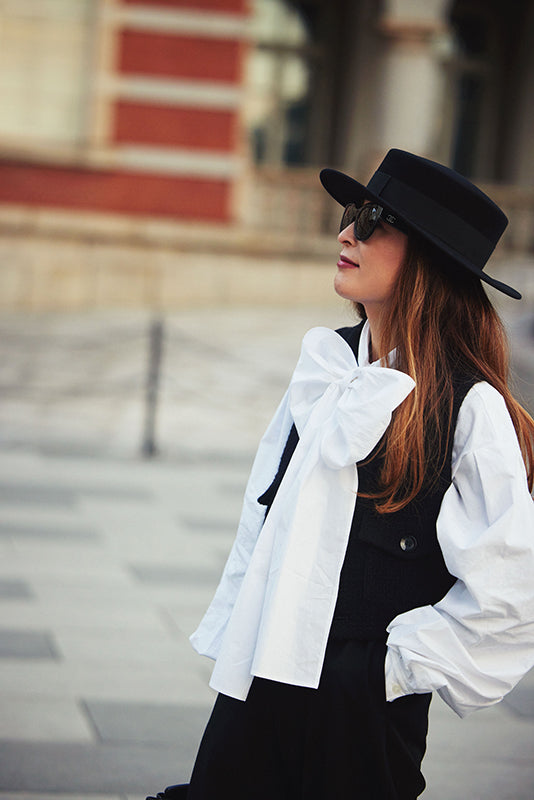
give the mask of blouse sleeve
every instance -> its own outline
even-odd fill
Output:
[[[487,383],[478,383],[470,390],[461,407],[455,433],[452,463],[452,483],[444,497],[437,522],[437,534],[448,570],[457,580],[445,597],[434,606],[419,607],[399,615],[390,623],[386,661],[386,694],[389,702],[406,694],[436,691],[462,718],[475,709],[499,702],[534,664],[534,504],[527,485],[526,472],[514,428],[502,396]]]

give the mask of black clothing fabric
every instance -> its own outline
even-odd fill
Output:
[[[246,702],[219,695],[202,740],[189,787],[188,800],[213,800],[224,795],[239,800],[345,800],[352,797],[364,800],[415,800],[426,786],[419,767],[425,750],[430,695],[412,695],[387,704],[385,697],[384,680],[385,645],[377,642],[331,640],[328,647],[318,690],[255,678]]]
[[[294,424],[293,424],[283,451],[278,469],[276,475],[268,489],[258,498],[258,502],[266,506],[266,511],[265,518],[267,516],[288,466],[294,451],[298,443],[299,439],[298,433]]]

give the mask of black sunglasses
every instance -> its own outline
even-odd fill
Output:
[[[354,222],[354,233],[357,240],[361,241],[365,241],[370,238],[380,220],[392,225],[405,233],[406,229],[396,217],[379,205],[371,203],[367,203],[358,208],[355,203],[349,203],[345,208],[341,221],[340,228],[340,232]]]

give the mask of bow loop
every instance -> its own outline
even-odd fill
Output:
[[[303,339],[300,357],[293,374],[289,388],[289,403],[292,415],[300,435],[310,420],[313,411],[328,390],[329,394],[338,398],[346,388],[356,377],[360,370],[350,346],[337,334],[328,328],[316,327],[307,332]]]

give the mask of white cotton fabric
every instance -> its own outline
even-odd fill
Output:
[[[393,411],[412,390],[415,383],[403,373],[368,361],[369,329],[366,323],[359,339],[358,362],[346,341],[328,328],[316,328],[305,335],[301,355],[289,388],[260,445],[248,483],[237,536],[214,599],[191,641],[198,652],[216,660],[210,685],[219,692],[244,700],[254,676],[314,688],[318,686],[356,499],[358,477],[355,463],[368,455],[386,430]],[[407,694],[435,691],[461,716],[478,707],[498,702],[534,663],[534,508],[515,432],[501,394],[484,382],[470,389],[459,412],[452,455],[452,483],[444,498],[437,522],[438,537],[448,569],[458,580],[440,603],[401,614],[390,623],[385,670],[387,700]],[[265,507],[256,501],[273,480],[293,419],[299,433],[299,442],[264,525]]]

